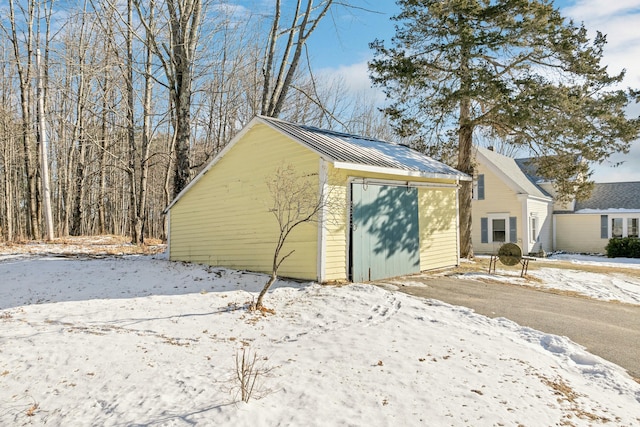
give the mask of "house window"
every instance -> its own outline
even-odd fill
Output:
[[[611,217],[607,215],[601,215],[601,238],[620,238],[629,237],[636,238],[640,237],[640,218],[620,217]]]
[[[628,237],[632,237],[637,238],[639,237],[638,231],[639,219],[637,218],[631,218],[627,220],[628,224],[628,228],[627,233]]]
[[[619,238],[623,237],[623,218],[612,218],[612,235],[611,233],[612,238]]]
[[[531,233],[531,242],[535,242],[537,241],[538,233],[538,218],[536,217],[531,217],[531,227],[530,225]]]
[[[517,217],[512,217],[507,213],[501,213],[499,214],[489,214],[489,216],[480,218],[481,232],[481,243],[492,243],[517,242]]]
[[[492,219],[492,242],[506,242],[506,219]]]

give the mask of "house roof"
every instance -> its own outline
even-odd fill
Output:
[[[400,144],[344,133],[321,129],[315,127],[295,124],[277,119],[259,116],[258,120],[287,135],[311,149],[327,160],[331,162],[338,168],[367,170],[375,172],[385,172],[381,169],[393,172],[403,171],[405,175],[450,179],[470,180],[469,176],[441,162],[435,160],[409,147]]]
[[[321,129],[309,126],[299,125],[277,119],[261,116],[255,116],[226,146],[177,196],[163,212],[166,212],[200,179],[252,128],[258,124],[264,124],[279,132],[284,134],[315,152],[338,168],[390,174],[411,177],[419,177],[470,181],[471,177],[443,163],[437,161],[421,153],[406,146],[385,141]]]
[[[539,175],[537,166],[534,161],[534,158],[516,158],[515,161],[518,166],[531,182],[536,185],[542,182],[547,182],[548,180]]]
[[[536,184],[538,178],[532,173],[536,170],[532,168],[529,159],[514,159],[503,155],[483,147],[476,147],[477,153],[483,156],[493,167],[492,169],[506,181],[511,183],[511,187],[514,187],[518,193],[539,197],[547,198],[551,197],[548,193]]]
[[[640,210],[640,182],[618,182],[614,183],[595,183],[590,199],[576,202],[575,211],[594,210],[632,210],[636,211]]]

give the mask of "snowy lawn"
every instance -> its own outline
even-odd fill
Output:
[[[468,426],[640,425],[640,386],[619,367],[590,354],[566,338],[545,334],[502,319],[489,319],[464,308],[423,300],[361,283],[342,287],[280,281],[264,301],[276,314],[262,315],[245,310],[266,280],[266,276],[203,266],[169,262],[161,255],[111,257],[91,259],[26,254],[0,256],[0,425],[114,426],[118,425],[329,426],[378,426],[397,425]],[[240,401],[235,357],[243,351],[250,357],[257,355],[258,383],[248,403]]]
[[[488,274],[486,268],[475,268],[475,271],[455,275],[467,279],[486,281],[498,281],[520,285],[539,287],[571,292],[592,298],[608,301],[616,301],[631,304],[640,305],[640,259],[618,258],[609,258],[602,256],[597,256],[570,254],[562,254],[530,262],[527,278],[520,278],[520,265],[507,269],[498,262],[496,274]],[[488,257],[485,261],[488,266]]]

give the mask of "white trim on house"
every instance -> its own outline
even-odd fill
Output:
[[[167,248],[169,252],[168,255],[170,259],[171,256],[171,226],[170,219],[171,221],[170,215],[170,211],[167,211],[165,220],[167,221],[166,227],[167,233]]]
[[[602,213],[607,216],[607,225],[608,239],[613,238],[613,220],[618,219],[622,220],[622,225],[621,236],[614,236],[617,237],[629,237],[629,224],[630,220],[636,219],[640,224],[640,212],[636,211],[634,214],[628,211],[624,213],[616,212]]]
[[[583,209],[569,213],[572,214],[592,214],[613,215],[640,215],[640,210],[636,209],[616,209],[613,208],[609,209]],[[563,212],[559,214],[564,214]]]
[[[363,184],[381,185],[388,186],[406,187],[427,188],[458,188],[460,184],[431,183],[427,182],[405,181],[398,180],[376,179],[357,177],[352,176],[348,179],[349,184],[355,182]]]
[[[518,194],[517,196],[523,199],[542,202],[546,203],[553,202],[553,199],[550,197],[541,197],[533,195],[527,194]]]
[[[369,165],[345,162],[334,162],[333,165],[336,169],[343,169],[357,171],[394,175],[399,176],[414,177],[429,178],[433,179],[458,180],[470,181],[473,179],[468,176],[453,176],[455,175],[419,171],[398,169]]]
[[[232,139],[204,168],[171,202],[164,210],[163,213],[168,213],[171,208],[181,199],[183,195],[201,179],[226,153],[232,149],[234,145],[248,133],[259,121],[259,117],[254,117],[251,121],[236,134]]]
[[[326,253],[327,233],[325,221],[327,217],[327,213],[328,207],[326,201],[326,197],[329,197],[328,168],[328,162],[321,157],[319,160],[319,194],[323,201],[319,212],[318,213],[318,239],[317,272],[317,281],[320,283],[324,283],[326,276]]]
[[[491,213],[487,214],[487,222],[488,242],[489,244],[500,243],[505,243],[509,242],[509,220],[511,216],[509,212],[502,212],[498,213]],[[503,241],[493,241],[493,220],[505,220],[505,227],[504,231],[505,235]]]

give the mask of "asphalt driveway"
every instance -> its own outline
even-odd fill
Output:
[[[399,290],[414,296],[439,300],[450,304],[468,307],[483,315],[494,318],[503,317],[511,320],[521,325],[533,328],[543,332],[567,337],[585,347],[588,351],[623,367],[635,378],[640,379],[640,306],[613,302],[607,302],[576,296],[553,293],[546,290],[522,286],[435,276],[411,276]],[[427,286],[408,286],[412,283],[419,282]],[[396,279],[394,283],[397,287],[400,280]]]

